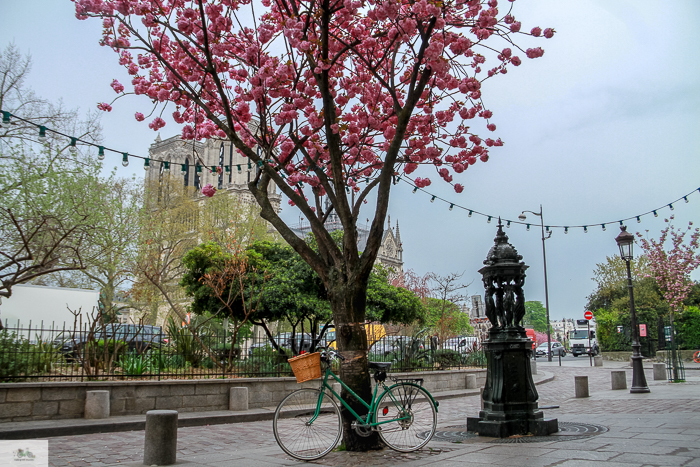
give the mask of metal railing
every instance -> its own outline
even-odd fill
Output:
[[[108,324],[100,327],[78,329],[8,326],[0,332],[0,382],[39,381],[158,380],[169,379],[192,379],[293,376],[287,359],[297,354],[310,351],[312,347],[312,336],[296,334],[293,340],[289,332],[275,336],[276,347],[266,338],[262,339],[238,334],[235,344],[229,332],[206,330],[194,331],[186,327],[166,330],[155,326]],[[369,351],[370,361],[393,361],[391,372],[422,371],[485,366],[485,355],[478,348],[444,348],[427,338],[422,339],[405,336],[387,336],[374,344]],[[328,342],[316,342],[327,346]]]

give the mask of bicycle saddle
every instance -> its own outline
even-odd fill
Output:
[[[368,367],[373,370],[389,370],[392,364],[392,362],[371,362],[370,360]]]

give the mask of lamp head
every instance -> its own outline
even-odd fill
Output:
[[[633,253],[634,235],[626,231],[627,227],[625,226],[620,226],[621,232],[615,239],[617,243],[620,250],[620,254],[622,258],[626,261],[630,261],[633,257]]]

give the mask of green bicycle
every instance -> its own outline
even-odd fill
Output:
[[[400,381],[390,386],[385,385],[386,373],[392,362],[369,362],[369,368],[374,371],[374,378],[377,383],[370,403],[366,402],[346,385],[331,369],[331,362],[338,359],[345,360],[342,356],[331,350],[326,350],[321,353],[321,362],[326,369],[319,389],[298,389],[283,399],[275,411],[273,422],[274,436],[280,447],[288,454],[297,459],[306,461],[320,458],[332,451],[341,439],[343,428],[337,400],[355,417],[352,427],[358,435],[367,437],[375,430],[388,447],[401,452],[410,452],[420,449],[430,441],[436,430],[438,403],[427,390],[421,387],[422,379],[417,382]],[[329,383],[330,376],[368,409],[367,416],[358,415],[333,389]]]

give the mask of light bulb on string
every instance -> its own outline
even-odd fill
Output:
[[[226,165],[225,168],[225,173],[228,174],[230,173],[231,169],[232,168],[228,165]]]
[[[550,227],[548,226],[544,227],[546,228],[546,232],[549,233],[550,231]]]
[[[247,165],[248,165],[248,170],[251,170],[252,169],[252,165],[250,161],[249,161]]]
[[[451,203],[449,209],[451,211],[453,210],[454,206],[455,205]]]
[[[658,217],[658,214],[656,210],[654,210],[653,213],[654,217]]]
[[[414,194],[417,192],[418,188],[416,185],[412,191]]]
[[[673,212],[674,208],[672,204],[671,202],[668,206],[670,209],[671,210],[672,210]]]
[[[621,226],[623,226],[623,222],[621,219],[619,222],[620,227]]]
[[[509,220],[508,219],[506,227],[509,228],[511,224],[511,221]]]
[[[602,230],[605,231],[606,231],[606,225],[604,224],[602,224]]]
[[[687,196],[683,196],[683,198],[685,202],[686,203],[688,203],[689,202],[687,198]]]
[[[435,201],[436,197],[437,196],[433,195],[430,201],[432,203]]]
[[[584,233],[588,233],[588,231],[587,226],[583,226]]]
[[[640,216],[636,216],[637,223],[641,223],[641,221]]]
[[[237,166],[237,170],[239,174],[242,172],[241,166],[239,163]]]
[[[46,142],[46,127],[44,126],[39,126],[39,133],[38,138],[39,142],[44,143]]]
[[[492,219],[492,216],[488,216],[487,223],[490,223]]]
[[[163,163],[162,161],[163,167],[163,171],[169,173],[170,169],[170,162],[168,161],[164,161]]]
[[[473,211],[471,210],[469,210],[468,217],[472,217]]]
[[[10,124],[11,122],[11,113],[7,111],[2,111],[2,123],[5,124]]]
[[[187,172],[187,164],[181,164],[181,175],[183,175],[184,176]]]
[[[77,153],[77,138],[73,137],[71,137],[69,148],[70,153],[74,155]]]
[[[102,161],[103,160],[105,159],[105,151],[103,146],[98,146],[98,160]]]
[[[144,161],[144,170],[148,171],[150,168],[150,160],[149,158],[145,158]]]
[[[569,227],[567,226],[565,226],[565,230],[564,233],[567,234],[568,234],[568,231]]]
[[[526,230],[529,231],[530,231],[530,224],[526,224]]]
[[[123,153],[122,165],[125,167],[129,166],[128,153],[124,152],[126,153]]]

